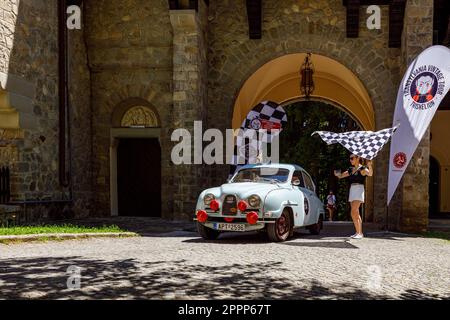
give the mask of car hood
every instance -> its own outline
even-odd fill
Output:
[[[244,182],[242,183],[228,183],[216,188],[212,188],[204,191],[203,194],[210,193],[214,194],[214,196],[218,198],[224,195],[229,194],[233,194],[237,195],[239,199],[244,199],[254,194],[260,196],[262,200],[270,191],[282,188],[282,185],[273,184],[269,183],[262,183]]]

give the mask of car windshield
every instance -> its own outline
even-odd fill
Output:
[[[245,169],[240,170],[232,180],[233,183],[240,182],[279,182],[283,183],[287,181],[289,173],[289,169],[284,169],[269,167],[261,167],[257,168],[253,168]]]

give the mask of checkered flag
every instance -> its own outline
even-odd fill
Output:
[[[313,135],[317,133],[328,145],[339,143],[352,153],[365,159],[372,160],[377,156],[379,152],[389,140],[398,127],[398,126],[395,127],[381,130],[376,132],[368,131],[354,131],[341,133],[337,133],[326,131],[317,131],[312,134]]]
[[[285,110],[275,102],[268,101],[264,101],[255,106],[248,114],[246,118],[243,122],[241,126],[242,129],[253,129],[255,130],[264,129],[268,130],[267,134],[263,136],[262,142],[269,143],[272,141],[273,137],[270,131],[272,129],[278,129],[281,131],[282,127],[287,124],[287,116]],[[275,134],[276,136],[279,132]]]
[[[236,139],[233,158],[231,163],[235,165],[251,163],[257,163],[263,161],[260,158],[263,144],[270,144],[273,140],[273,138],[279,134],[284,126],[287,122],[287,118],[285,110],[275,102],[268,101],[264,101],[255,106],[248,114],[242,123]]]

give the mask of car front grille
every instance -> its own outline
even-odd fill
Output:
[[[247,223],[247,221],[245,217],[231,218],[234,220],[230,221],[226,221],[225,218],[221,217],[208,217],[208,221],[211,222],[231,223]]]
[[[236,215],[237,213],[237,200],[235,196],[233,195],[226,195],[223,202],[222,210],[222,214],[225,215]]]

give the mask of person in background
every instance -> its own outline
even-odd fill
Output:
[[[359,211],[361,204],[364,203],[365,181],[367,176],[372,176],[373,174],[372,161],[368,160],[367,162],[367,166],[362,166],[362,158],[356,155],[352,154],[350,157],[350,161],[352,166],[346,171],[340,174],[337,169],[334,175],[340,179],[344,178],[348,178],[351,185],[349,193],[349,201],[351,205],[351,214],[352,218],[356,231],[356,233],[349,238],[356,239],[363,239],[362,224],[362,220]]]
[[[333,216],[336,209],[336,198],[332,191],[330,190],[329,194],[327,197],[327,209],[329,213],[329,221],[333,221]]]

